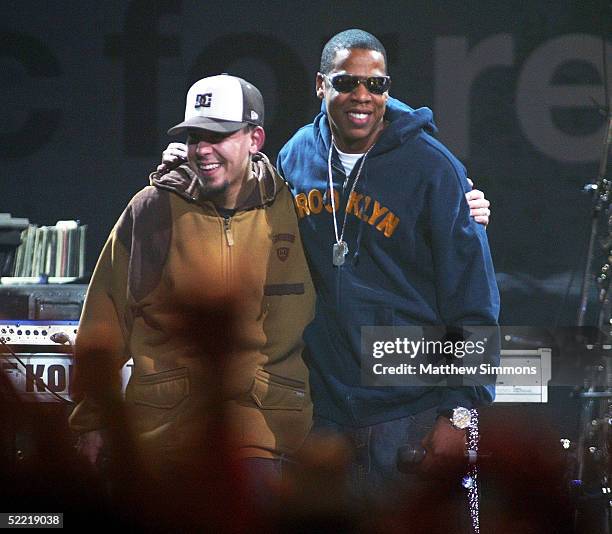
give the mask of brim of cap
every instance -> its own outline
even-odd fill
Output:
[[[224,133],[231,133],[239,130],[247,126],[248,122],[240,122],[219,120],[205,117],[194,117],[174,126],[167,131],[167,135],[176,135],[191,130],[200,130]]]

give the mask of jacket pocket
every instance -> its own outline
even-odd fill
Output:
[[[270,297],[271,296],[296,295],[303,295],[305,292],[305,287],[304,283],[287,283],[285,284],[268,284],[264,285],[264,296]]]
[[[126,397],[135,404],[153,407],[163,409],[171,409],[175,407],[190,394],[189,372],[187,367],[140,376],[131,380],[126,392]]]
[[[306,400],[305,383],[301,381],[283,377],[272,374],[262,369],[257,369],[250,391],[250,396],[259,408],[269,410],[303,410]]]

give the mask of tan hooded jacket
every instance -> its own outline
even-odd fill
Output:
[[[307,370],[302,360],[302,331],[312,318],[315,294],[303,250],[290,191],[262,153],[254,157],[253,178],[257,183],[252,193],[229,220],[220,216],[213,204],[200,198],[196,177],[186,164],[162,177],[152,177],[151,184],[135,195],[115,225],[101,253],[89,287],[76,339],[76,370],[73,385],[78,403],[70,418],[71,427],[78,433],[105,427],[96,386],[84,378],[92,373],[79,371],[96,365],[91,354],[102,354],[111,359],[113,368],[119,370],[131,356],[135,364],[124,402],[136,444],[143,453],[172,455],[179,459],[190,454],[194,434],[206,418],[207,390],[213,380],[220,384],[235,449],[240,456],[272,457],[297,451],[310,429],[312,410],[307,381]],[[175,336],[183,311],[178,303],[221,302],[225,296],[239,303],[229,354],[207,354],[197,335],[188,340]],[[224,357],[222,376],[211,376],[210,357]],[[202,323],[203,341],[215,335]]]

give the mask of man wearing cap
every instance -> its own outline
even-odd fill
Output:
[[[260,470],[277,473],[281,458],[300,448],[311,426],[311,406],[307,385],[307,370],[301,358],[303,330],[313,316],[314,292],[302,247],[290,191],[260,151],[265,139],[263,98],[257,88],[243,80],[226,74],[201,79],[188,90],[184,121],[169,130],[169,134],[187,134],[188,161],[163,176],[153,172],[149,185],[132,198],[105,243],[91,280],[76,339],[75,408],[69,420],[73,429],[81,434],[81,452],[93,462],[98,459],[107,422],[100,406],[107,392],[96,391],[96,385],[88,379],[100,363],[101,354],[116,372],[132,357],[134,366],[125,397],[126,416],[135,437],[136,451],[154,474],[171,470],[170,465],[187,467],[201,453],[193,437],[201,434],[212,390],[218,391],[230,434],[230,452]],[[220,303],[234,303],[230,346],[215,346],[216,330],[223,336],[225,324],[198,322],[195,335],[177,336],[177,325],[185,324],[185,305],[214,309]]]

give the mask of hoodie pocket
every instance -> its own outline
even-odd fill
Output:
[[[262,369],[258,369],[252,383],[250,394],[251,398],[261,409],[270,410],[303,410],[306,400],[305,382],[272,374]]]
[[[131,380],[126,392],[126,397],[135,404],[161,409],[171,409],[175,407],[185,399],[190,394],[189,369],[185,367],[137,377]]]

